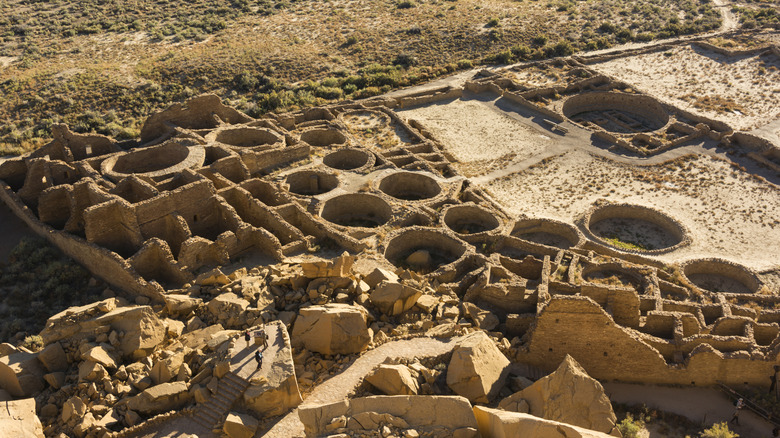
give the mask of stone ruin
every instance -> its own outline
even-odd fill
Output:
[[[343,103],[255,119],[223,104],[215,95],[200,96],[151,116],[143,126],[139,147],[98,135],[80,135],[55,125],[53,141],[33,153],[0,163],[0,198],[31,227],[116,290],[176,309],[208,285],[240,284],[234,296],[207,304],[215,315],[239,301],[246,270],[283,263],[298,265],[304,272],[285,284],[291,291],[254,301],[256,321],[283,320],[292,327],[292,345],[325,354],[354,354],[387,340],[393,324],[407,324],[424,336],[451,336],[468,326],[490,333],[510,360],[551,372],[570,354],[594,379],[688,385],[737,384],[766,385],[780,350],[780,299],[754,271],[727,260],[702,259],[671,266],[651,258],[690,243],[686,228],[663,213],[643,206],[608,203],[594,205],[575,225],[532,216],[510,217],[491,197],[458,174],[441,144],[417,122],[404,120],[392,110],[453,98],[465,92],[492,91],[537,112],[553,130],[566,119],[583,125],[605,142],[648,156],[700,137],[739,144],[746,142],[722,124],[672,108],[569,60],[571,83],[548,88],[530,88],[511,81],[508,74],[485,72],[459,89],[448,87],[411,95]],[[614,220],[641,223],[661,237],[661,247],[642,250],[619,248],[604,239],[599,229]],[[16,396],[33,395],[40,385],[18,377],[25,367],[7,355],[0,362],[6,389]],[[355,401],[329,408],[350,416],[371,401]],[[475,421],[492,424],[500,414],[486,411]]]

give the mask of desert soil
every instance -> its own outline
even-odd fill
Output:
[[[658,52],[617,59],[592,65],[590,67],[633,85],[638,89],[671,104],[700,115],[720,120],[728,124],[735,130],[748,130],[762,126],[780,117],[780,60],[776,55],[727,57],[692,45],[686,45],[673,48],[665,52]],[[709,105],[700,99],[707,99],[724,102],[725,105]]]
[[[690,230],[693,241],[691,245],[657,257],[663,261],[672,262],[703,257],[719,257],[729,259],[759,270],[775,266],[780,256],[780,188],[733,168],[730,163],[710,156],[691,156],[658,166],[634,166],[595,156],[583,150],[572,150],[524,170],[490,182],[486,185],[492,194],[512,214],[556,219],[571,223],[599,199],[643,205],[656,208],[682,223]]]

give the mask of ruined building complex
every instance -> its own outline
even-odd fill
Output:
[[[430,296],[457,296],[473,324],[513,339],[510,359],[548,370],[557,367],[568,353],[595,379],[692,385],[723,383],[766,385],[780,350],[780,300],[776,284],[734,260],[706,257],[668,264],[656,257],[687,247],[694,238],[686,226],[657,208],[615,201],[596,202],[573,223],[538,217],[533,210],[514,217],[481,187],[459,174],[447,149],[420,122],[403,118],[399,110],[482,94],[498,96],[526,112],[548,136],[565,139],[573,128],[612,149],[650,158],[696,140],[741,149],[766,166],[778,169],[778,145],[658,101],[573,59],[544,65],[561,71],[565,79],[559,86],[533,87],[512,78],[525,67],[480,73],[462,86],[437,88],[414,94],[338,104],[255,119],[225,105],[214,95],[200,96],[149,117],[142,129],[139,146],[129,149],[105,136],[72,134],[65,126],[54,127],[54,141],[31,154],[0,164],[0,196],[30,227],[114,288],[162,303],[168,294],[183,293],[201,273],[220,266],[223,271],[288,261],[331,259],[346,252],[387,271],[410,271],[430,285]],[[644,228],[655,237],[655,247],[620,246],[621,226]],[[405,304],[380,311],[394,317],[412,308]]]

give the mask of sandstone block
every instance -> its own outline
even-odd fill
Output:
[[[169,411],[184,405],[190,398],[186,382],[170,382],[153,386],[145,390],[141,393],[129,399],[127,403],[128,408],[138,412],[151,415]]]
[[[417,381],[411,374],[409,368],[403,365],[393,365],[381,364],[370,375],[366,377],[366,381],[381,391],[388,395],[417,395],[419,389],[419,385]]]
[[[62,371],[67,370],[68,366],[67,357],[60,343],[58,341],[48,345],[38,353],[38,359],[49,372]]]
[[[382,281],[370,295],[371,302],[382,312],[391,316],[398,315],[412,308],[423,293],[413,287],[394,282]]]
[[[168,294],[163,297],[166,304],[166,308],[170,314],[186,315],[202,304],[203,300],[199,298],[191,297],[187,295],[173,294]]]
[[[87,409],[86,405],[82,399],[78,397],[74,396],[67,400],[63,405],[61,417],[63,422],[67,422],[74,418],[79,418],[83,417],[86,413]]]
[[[302,262],[300,265],[303,270],[303,275],[308,278],[312,279],[322,277],[344,277],[348,276],[355,260],[356,259],[345,251],[342,255],[330,261]]]
[[[257,419],[247,414],[230,412],[227,417],[223,426],[223,431],[229,438],[252,438],[257,430],[259,423]]]
[[[293,344],[323,354],[348,354],[357,353],[365,349],[371,339],[366,322],[367,317],[365,310],[361,307],[344,304],[329,304],[321,306],[313,306],[301,309],[294,325],[292,334]]]
[[[509,361],[484,332],[479,331],[470,334],[462,339],[460,343],[455,348],[447,370],[447,384],[452,390],[474,402],[489,403],[503,385],[508,373]]]
[[[469,302],[464,302],[462,305],[464,309],[464,313],[469,316],[477,327],[483,330],[489,331],[495,329],[499,324],[499,320],[497,316],[490,312],[482,309],[474,304]]]
[[[19,352],[6,356],[0,357],[0,386],[15,397],[29,397],[36,394],[44,388],[44,379],[43,381],[44,370],[36,354],[23,352]]]
[[[521,409],[521,400],[525,400],[530,408],[528,412],[532,415],[550,420],[557,421],[609,434],[616,430],[616,417],[612,409],[610,401],[605,394],[602,385],[597,381],[589,376],[585,371],[571,356],[567,355],[556,371],[549,375],[535,382],[530,386],[506,398],[500,402],[499,407],[506,410],[516,410]]]
[[[34,398],[0,402],[0,434],[9,437],[28,437],[43,438],[44,436],[42,425],[36,413],[36,404]],[[51,415],[51,411],[49,408],[47,414]],[[54,415],[56,415],[56,405],[55,407]]]
[[[367,283],[370,288],[374,288],[378,285],[384,281],[395,282],[399,282],[399,277],[395,273],[385,269],[381,268],[375,268],[369,275],[364,278],[365,283]]]
[[[432,295],[421,295],[416,302],[416,306],[427,313],[433,312],[438,304],[438,298]]]
[[[231,318],[235,318],[240,317],[242,313],[246,310],[249,305],[248,301],[239,297],[233,293],[224,293],[211,300],[208,304],[208,308],[211,314],[221,320],[227,320]]]
[[[96,346],[91,349],[84,355],[84,359],[97,363],[108,369],[117,369],[117,363],[115,359],[108,353],[104,347],[100,346]]]
[[[506,411],[479,406],[474,406],[474,412],[480,433],[485,437],[500,438],[528,437],[541,438],[606,438],[611,436],[604,433],[562,423],[544,419],[528,414]]]

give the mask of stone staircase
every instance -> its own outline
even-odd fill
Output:
[[[193,414],[193,420],[200,425],[211,431],[220,424],[233,405],[241,396],[249,385],[249,382],[232,372],[228,372],[220,380],[218,384],[217,391],[205,402],[197,406]]]

